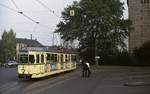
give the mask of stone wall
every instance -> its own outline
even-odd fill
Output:
[[[144,43],[149,40],[150,40],[150,0],[128,0],[129,14],[129,19],[132,20],[133,24],[134,30],[130,31],[129,38],[129,51],[132,53],[134,49],[139,47]]]

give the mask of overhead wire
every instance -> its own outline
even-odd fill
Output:
[[[1,6],[10,10],[14,12],[17,12],[18,14],[18,11],[5,5],[0,3],[0,7]]]
[[[54,10],[50,9],[49,7],[39,0],[34,0],[36,1],[40,4],[47,9],[57,17],[60,18],[62,17],[60,17],[56,14]]]
[[[12,3],[13,3],[13,5],[16,7],[16,9],[14,9],[1,3],[0,3],[0,6],[4,7],[5,8],[9,9],[9,10],[13,11],[13,12],[18,13],[24,16],[25,17],[33,22],[43,27],[45,27],[45,28],[50,29],[49,27],[43,24],[40,23],[40,22],[35,21],[35,20],[28,16],[17,5],[14,0],[11,0]],[[38,0],[35,1],[39,2],[41,5],[48,9],[51,12],[57,17],[60,18],[54,11],[49,8],[45,4]],[[18,9],[16,10],[16,9]],[[52,34],[53,34],[53,33]]]
[[[18,10],[20,10],[20,12],[18,12],[27,18],[35,23],[40,25],[41,26],[45,28],[49,29],[51,28],[47,26],[43,24],[42,24],[39,22],[34,20],[30,17],[23,13],[19,7],[17,5],[14,0],[11,0]]]
[[[18,10],[20,10],[18,6],[17,5],[14,0],[11,0],[11,1]]]
[[[24,12],[21,11],[17,5],[16,3],[15,6],[17,6],[18,8],[17,8],[18,10],[11,8],[9,6],[7,6],[1,3],[0,3],[0,6],[2,6],[2,7],[6,8],[16,13],[18,13],[22,15],[31,21],[37,24],[40,24],[40,26],[44,27],[44,28],[51,29],[51,28],[43,24],[41,24],[40,22],[36,21],[24,13]],[[13,1],[14,2],[14,1]],[[19,10],[19,11],[18,10]]]
[[[11,0],[11,1],[13,4],[18,10],[17,12],[25,17],[30,20],[37,24],[38,24],[40,23],[36,21],[30,17],[25,14],[24,13],[17,5],[14,0]]]
[[[37,24],[38,24],[40,23],[34,20],[30,17],[23,13],[19,12],[21,14],[28,19],[32,21]]]
[[[58,18],[62,18],[60,17],[56,14],[54,10],[51,9],[41,1],[39,0],[34,0],[37,2],[45,8],[50,12],[56,16]],[[53,45],[55,45],[55,41],[54,43],[56,37],[53,36],[55,36],[53,32],[52,35],[53,33],[52,44]],[[57,42],[57,39],[56,40]]]

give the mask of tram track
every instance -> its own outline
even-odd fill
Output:
[[[12,88],[18,84],[18,82],[9,82],[11,83],[3,84],[0,88],[0,94],[2,94],[2,93],[7,91],[8,90]]]
[[[1,86],[0,89],[0,94],[37,94],[37,93],[42,91],[46,89],[46,88],[50,88],[69,80],[74,79],[80,76],[78,75],[80,71],[76,70],[71,72],[60,74],[55,76],[47,77],[39,79],[23,80],[19,80],[16,82],[10,82],[6,84]]]
[[[27,93],[25,92],[31,92],[32,94],[36,94],[40,93],[40,92],[45,90],[49,88],[51,88],[58,85],[70,80],[78,78],[79,77],[78,73],[79,75],[79,71],[74,71],[76,72],[67,73],[63,75],[58,76],[53,78],[46,79],[46,80],[35,83],[32,84],[23,90],[23,92]]]

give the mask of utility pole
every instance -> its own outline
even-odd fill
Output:
[[[30,36],[32,41],[32,34]]]
[[[97,55],[97,39],[95,37],[95,61],[96,65],[98,65],[98,61],[99,57]]]
[[[54,45],[54,34],[53,32],[52,44],[53,47]]]

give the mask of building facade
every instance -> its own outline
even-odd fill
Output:
[[[142,44],[148,41],[150,41],[150,0],[128,0],[129,17],[129,18],[132,22],[133,24],[133,28],[134,28],[131,32],[130,30],[129,39],[129,50],[131,53],[135,50],[134,49],[139,47],[143,45]]]
[[[16,38],[16,51],[18,51],[23,48],[28,47],[43,47],[43,45],[39,42],[37,40],[27,39],[20,38]]]
[[[17,38],[16,39],[16,59],[17,61],[19,57],[18,53],[19,55],[19,51],[23,48],[32,47],[44,47],[41,43],[36,40],[29,39]]]

